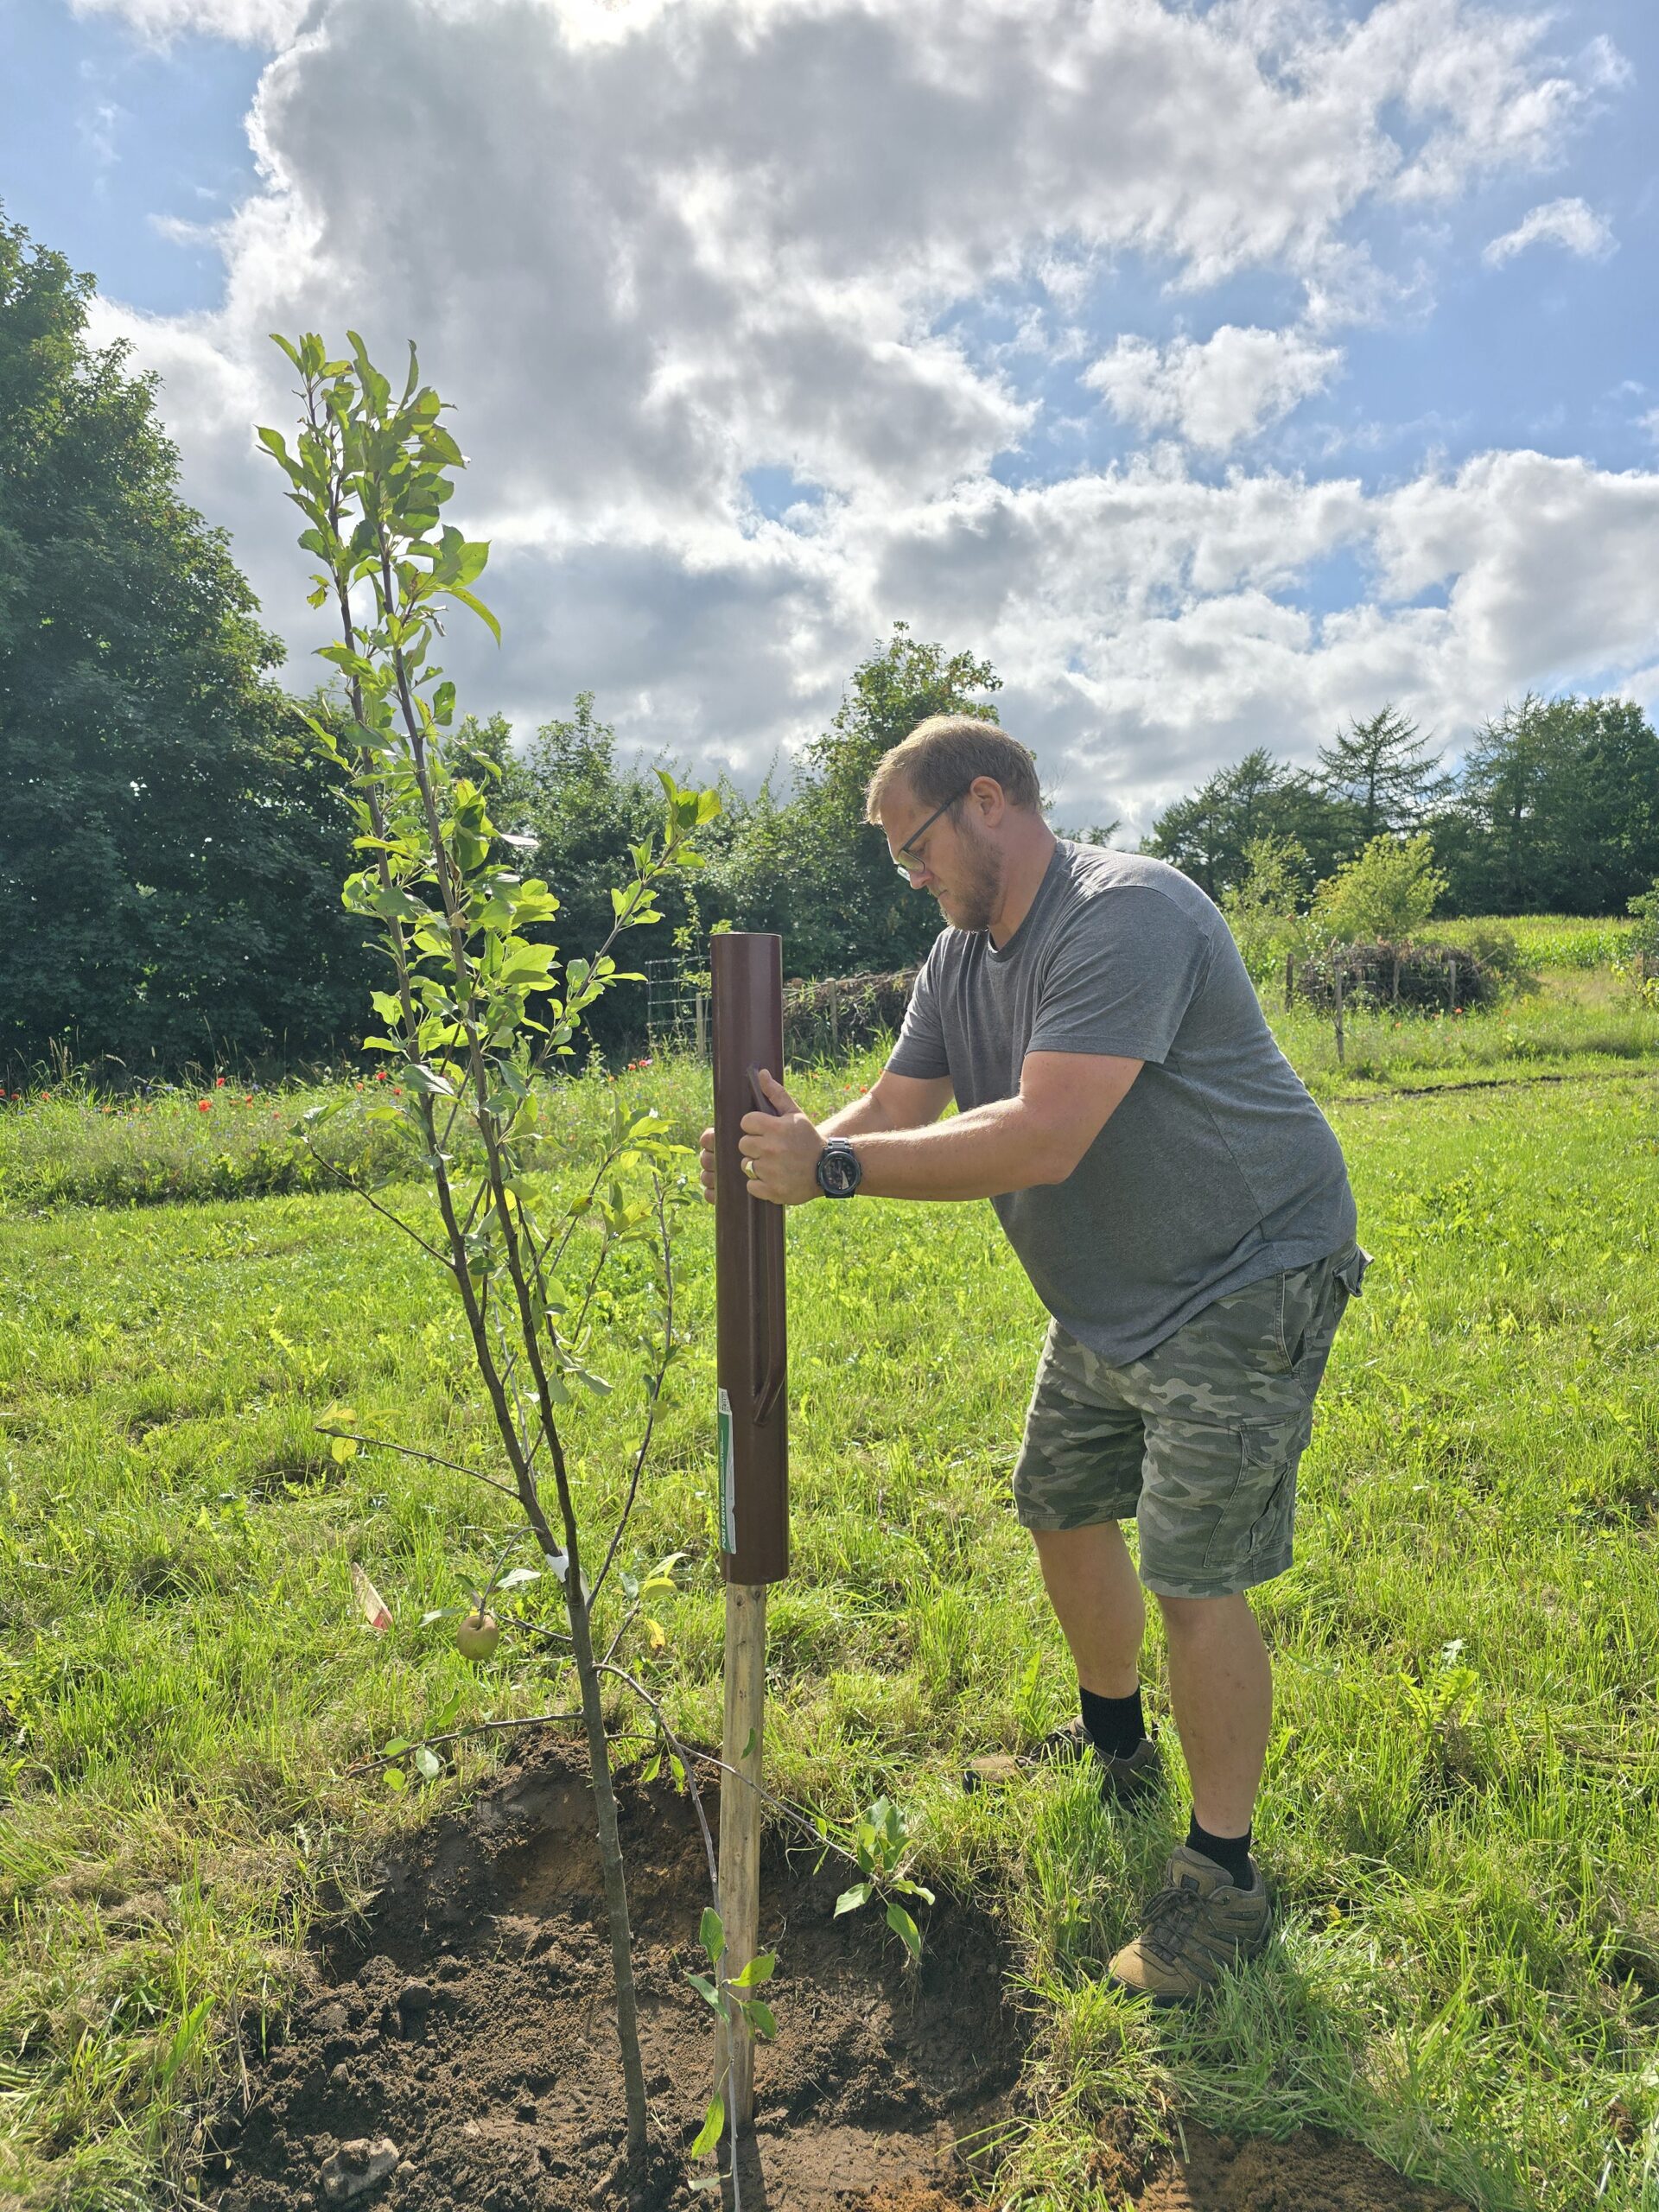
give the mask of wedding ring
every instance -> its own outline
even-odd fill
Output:
[[[743,1172],[746,1177],[752,1178],[755,1172],[755,1164],[752,1160],[745,1159],[742,1164]]]

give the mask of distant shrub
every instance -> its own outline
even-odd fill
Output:
[[[1301,950],[1306,935],[1303,914],[1313,867],[1303,847],[1294,837],[1268,836],[1252,840],[1245,848],[1246,874],[1241,883],[1223,892],[1218,902],[1249,976],[1259,986],[1280,972],[1287,955]]]
[[[1446,958],[1471,959],[1509,991],[1529,991],[1536,988],[1540,980],[1535,969],[1523,955],[1522,944],[1514,927],[1506,922],[1483,918],[1464,922],[1454,938],[1441,936],[1439,931],[1421,945],[1422,950],[1434,952]]]
[[[1446,887],[1447,878],[1434,868],[1433,845],[1428,835],[1422,833],[1405,840],[1385,836],[1372,839],[1357,858],[1344,863],[1315,889],[1312,918],[1318,935],[1347,946],[1383,941],[1391,946],[1412,938],[1422,929]]]

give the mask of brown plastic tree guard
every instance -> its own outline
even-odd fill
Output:
[[[769,1109],[755,1079],[761,1067],[783,1079],[782,939],[775,934],[732,932],[711,939],[712,968],[720,1540],[726,1586],[723,1735],[719,1855],[720,1908],[727,1942],[721,1971],[735,1977],[755,1955],[758,1939],[766,1586],[787,1570],[786,1321],[783,1208],[750,1197],[739,1149],[743,1115]],[[733,2130],[750,2123],[753,2112],[753,2042],[740,2017],[721,2031],[717,2076]]]

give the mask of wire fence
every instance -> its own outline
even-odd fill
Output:
[[[868,973],[817,981],[788,979],[784,988],[785,1050],[787,1057],[797,1063],[836,1057],[868,1046],[900,1028],[916,970],[908,969],[890,973]],[[708,1059],[712,1039],[708,974],[670,958],[644,963],[647,998],[646,1027],[652,1051],[677,1051]]]
[[[687,970],[679,959],[660,958],[643,963],[647,994],[646,1026],[648,1040],[653,1052],[671,1051],[693,1052],[700,1059],[709,1056],[709,998],[706,976]]]

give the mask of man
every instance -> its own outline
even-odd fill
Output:
[[[989,1199],[1051,1316],[1013,1486],[1077,1672],[1081,1716],[1047,1745],[1097,1758],[1105,1796],[1129,1802],[1156,1778],[1158,1754],[1144,1727],[1138,1673],[1146,1586],[1158,1600],[1166,1631],[1171,1700],[1192,1789],[1192,1824],[1136,1937],[1110,1961],[1115,1980],[1162,2004],[1186,2002],[1268,1941],[1268,1899],[1249,1841],[1271,1718],[1271,1668],[1245,1592],[1289,1567],[1297,1465],[1309,1436],[1313,1400],[1342,1313],[1365,1268],[1344,1163],[1332,1131],[1275,1045],[1222,915],[1191,880],[1160,861],[1058,840],[1046,825],[1032,757],[994,724],[944,715],[925,721],[880,763],[866,809],[912,887],[932,893],[947,924],[923,963],[889,1064],[868,1095],[815,1127],[769,1073],[761,1079],[774,1112],[746,1116],[740,1146],[754,1199],[787,1205],[814,1198]],[[1139,1529],[1139,1579],[1118,1523],[1133,1516]],[[703,1187],[713,1197],[713,1132],[703,1133]]]

